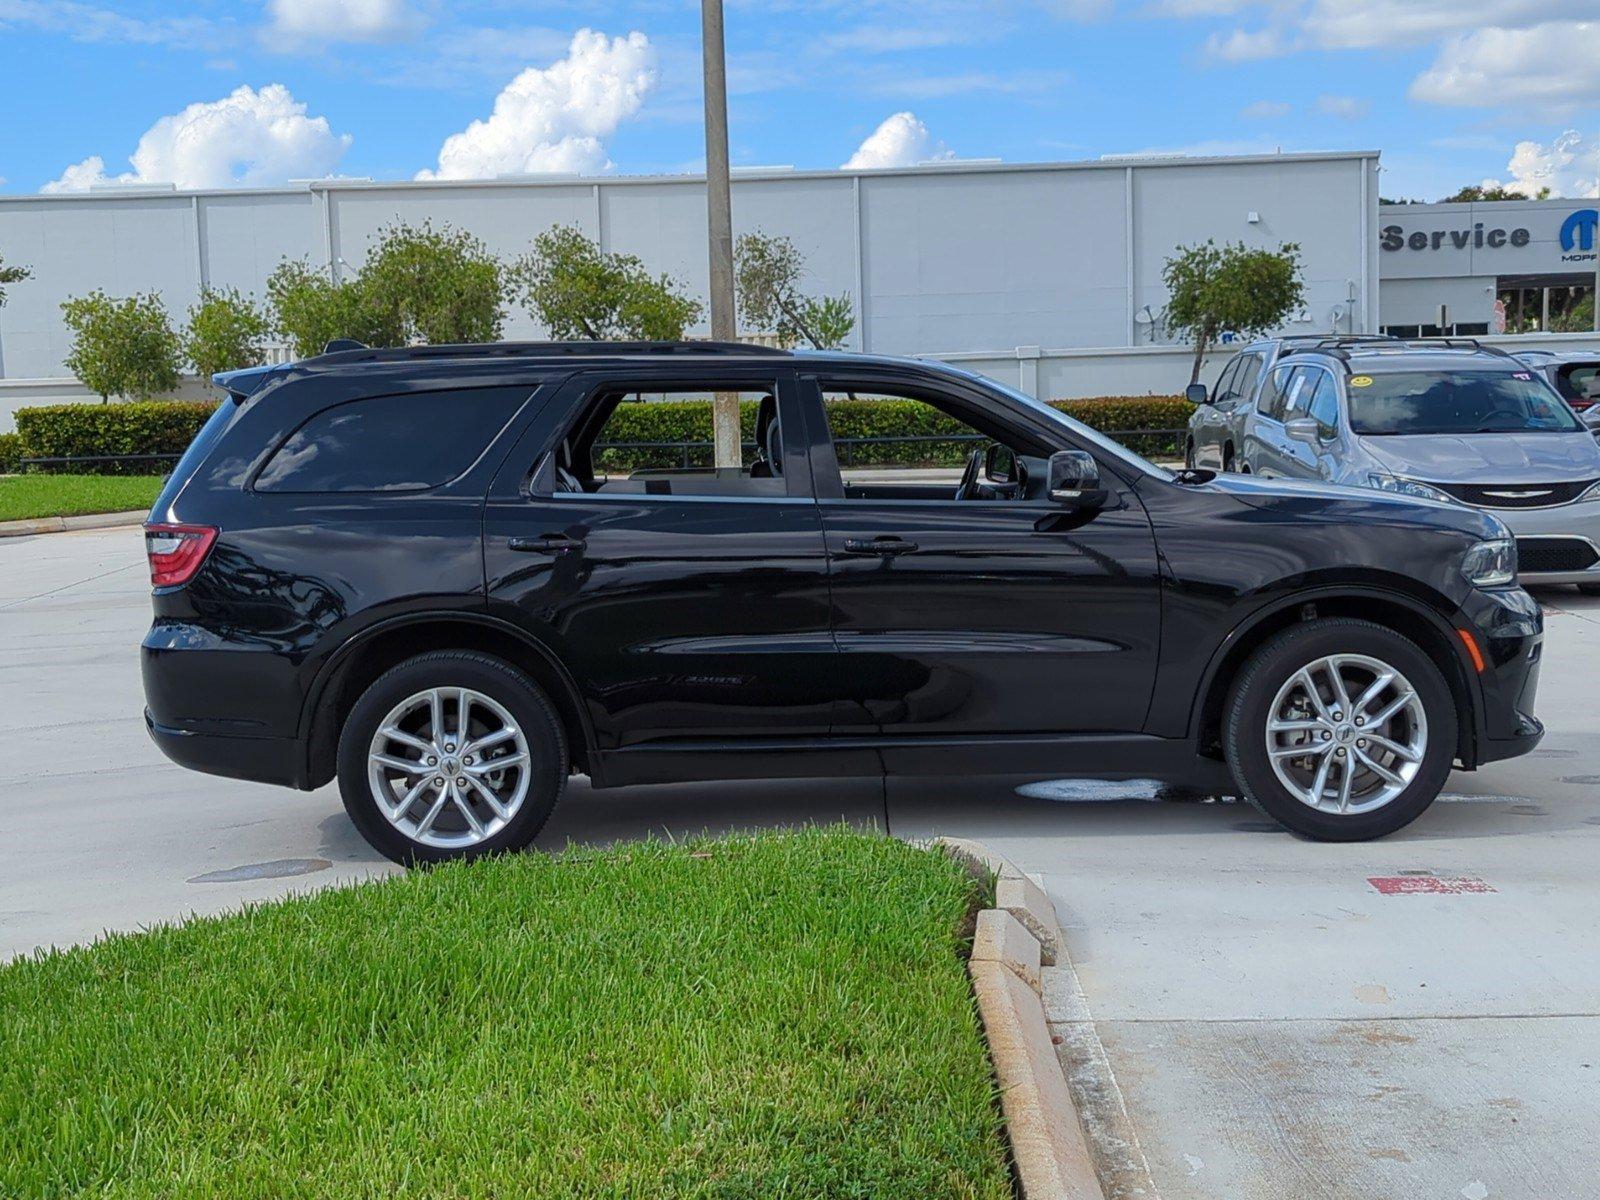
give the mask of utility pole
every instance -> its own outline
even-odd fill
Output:
[[[722,0],[702,0],[702,25],[708,219],[711,336],[716,341],[733,341],[736,337],[732,233],[723,8]],[[737,393],[716,393],[713,404],[714,461],[717,468],[738,467],[742,464],[739,404]]]

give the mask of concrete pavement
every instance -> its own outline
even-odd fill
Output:
[[[217,912],[303,889],[394,872],[352,829],[333,785],[309,793],[201,775],[173,766],[151,743],[143,728],[138,646],[150,620],[148,577],[140,530],[123,528],[0,540],[0,749],[0,814],[0,958],[201,913]],[[877,780],[820,788],[802,781],[764,784],[757,796],[738,784],[686,785],[590,792],[584,780],[574,780],[538,841],[543,848],[784,824],[846,820],[882,827],[883,797]]]
[[[886,808],[895,835],[978,837],[1044,881],[1064,924],[1073,969],[1054,978],[1052,1015],[1077,1063],[1090,1118],[1128,1136],[1101,1146],[1108,1196],[1328,1198],[1594,1196],[1600,1176],[1600,750],[1593,681],[1600,670],[1600,602],[1560,590],[1547,595],[1549,635],[1539,711],[1551,732],[1535,756],[1452,778],[1449,794],[1408,831],[1374,844],[1335,846],[1298,841],[1240,804],[1154,803],[1129,786],[991,779],[895,781]],[[0,786],[7,799],[0,855],[0,957],[393,870],[353,833],[331,786],[309,794],[201,776],[167,764],[143,733],[136,649],[150,613],[139,531],[124,529],[7,540],[0,545]],[[837,819],[882,825],[885,799],[877,782],[685,785],[591,793],[577,780],[539,842],[544,846]]]

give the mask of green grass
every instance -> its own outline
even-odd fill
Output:
[[[974,886],[950,860],[891,840],[831,830],[670,847],[655,843],[556,859],[533,854],[419,872],[28,959],[0,968],[0,1196],[260,1200],[344,1197],[750,1197],[1010,1197],[997,1097],[960,951]]]
[[[159,493],[162,481],[161,476],[29,475],[0,477],[0,521],[148,509]]]

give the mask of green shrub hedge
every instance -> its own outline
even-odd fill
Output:
[[[18,462],[23,455],[22,443],[20,435],[16,433],[0,433],[0,474],[16,472]]]
[[[827,402],[830,427],[844,462],[855,465],[954,466],[963,463],[973,444],[960,439],[967,427],[924,402],[895,399],[861,400],[841,399]],[[1194,407],[1181,396],[1148,396],[1051,401],[1052,406],[1098,430],[1120,433],[1120,440],[1141,454],[1163,456],[1181,454],[1182,433],[1145,433],[1141,431],[1182,431]],[[713,434],[709,401],[625,403],[616,410],[603,434],[606,443],[710,443]],[[684,449],[636,447],[604,449],[597,456],[596,467],[615,472],[685,465]],[[753,440],[757,405],[750,401],[741,405],[741,424],[744,440]],[[712,460],[708,445],[687,450],[687,463],[704,466]],[[880,440],[893,438],[918,438],[908,442]]]
[[[168,454],[181,454],[214,410],[215,401],[164,401],[113,403],[73,403],[19,409],[14,416],[26,458]],[[170,464],[146,462],[60,467],[64,472],[111,474],[161,474]]]
[[[8,453],[16,458],[181,454],[214,409],[214,401],[150,401],[106,404],[83,403],[24,408],[16,413],[18,432],[10,442],[0,440],[0,466]],[[963,462],[973,443],[958,440],[965,426],[920,401],[896,399],[828,401],[829,422],[844,462],[859,465],[955,466]],[[1120,433],[1122,442],[1146,455],[1174,455],[1181,450],[1181,434],[1128,432],[1183,429],[1193,408],[1182,396],[1152,396],[1052,401],[1053,406],[1096,429]],[[709,400],[625,403],[615,411],[604,434],[607,443],[706,443],[687,451],[690,465],[709,465],[712,422]],[[602,449],[595,465],[611,472],[684,465],[685,450],[675,447]],[[60,468],[74,473],[131,474],[161,473],[165,465],[146,462]],[[746,442],[754,439],[757,404],[741,404],[741,425]]]

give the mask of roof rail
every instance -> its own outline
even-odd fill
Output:
[[[1398,341],[1392,334],[1349,334],[1319,333],[1317,334],[1295,334],[1285,335],[1279,340],[1289,343],[1299,343],[1304,342],[1322,345],[1363,344],[1377,342],[1381,343]]]
[[[1447,349],[1459,349],[1487,353],[1505,357],[1512,357],[1509,352],[1498,346],[1486,345],[1474,337],[1454,336],[1404,338],[1404,345],[1422,348],[1439,347]]]
[[[354,348],[334,350],[306,361],[320,363],[391,362],[438,358],[530,358],[575,356],[728,355],[787,356],[790,351],[754,344],[718,341],[535,341],[423,345],[392,348]]]

